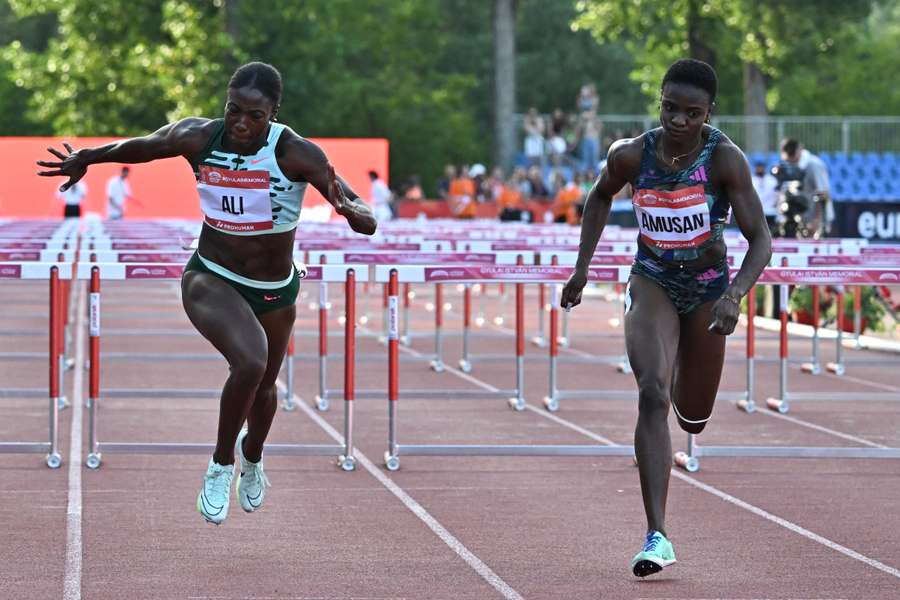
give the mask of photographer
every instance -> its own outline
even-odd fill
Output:
[[[821,159],[808,151],[796,139],[785,139],[781,145],[781,162],[771,171],[778,182],[777,188],[779,193],[778,210],[782,218],[780,234],[785,237],[806,237],[821,238],[829,233],[833,219],[833,211],[830,198],[830,187],[827,167]]]

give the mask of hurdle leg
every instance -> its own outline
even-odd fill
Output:
[[[292,411],[296,410],[297,406],[293,399],[294,381],[294,353],[295,337],[292,331],[289,341],[287,352],[284,360],[284,364],[286,383],[282,406],[283,410],[288,411]]]
[[[837,329],[836,342],[836,355],[835,362],[830,362],[826,364],[826,369],[833,374],[840,376],[844,375],[845,371],[845,366],[843,362],[843,340],[844,318],[844,299],[843,292],[837,294],[837,314],[836,325]]]
[[[559,347],[568,347],[570,343],[569,334],[568,336],[569,326],[569,312],[563,312],[561,316],[562,317],[561,334],[559,341]]]
[[[747,297],[747,321],[746,356],[746,374],[747,378],[746,389],[746,398],[738,400],[737,405],[738,408],[748,413],[753,413],[756,409],[754,397],[754,378],[755,334],[756,292],[756,287],[752,286],[749,291]]]
[[[356,286],[355,273],[351,268],[347,273],[347,278],[345,286],[345,337],[344,360],[344,437],[345,443],[344,454],[338,457],[338,466],[345,471],[354,471],[356,462],[353,444],[353,402],[355,394],[355,339],[356,317]]]
[[[471,284],[464,284],[464,292],[463,330],[462,343],[463,341],[462,357],[459,363],[459,369],[465,373],[471,373],[472,367],[469,357],[469,341],[471,325]]]
[[[812,354],[812,362],[801,364],[801,370],[806,373],[815,375],[821,373],[821,366],[818,359],[819,333],[820,311],[820,298],[819,300],[820,291],[819,286],[813,286],[812,294],[813,310],[813,321]]]
[[[405,346],[409,346],[411,338],[410,335],[409,319],[411,298],[412,294],[409,283],[404,283],[404,291],[403,296],[404,300],[403,323],[403,335],[400,339],[400,343]]]
[[[545,299],[545,284],[542,283],[538,285],[539,290],[538,299],[539,304],[538,321],[538,334],[531,339],[532,344],[541,348],[545,347],[547,344],[544,333],[544,316],[546,300]]]
[[[556,412],[559,407],[557,376],[558,361],[557,359],[559,342],[558,341],[558,306],[560,294],[560,286],[554,283],[554,291],[550,306],[549,325],[549,391],[548,396],[544,397],[543,402],[546,409],[551,412]]]
[[[769,408],[783,414],[788,412],[789,408],[788,401],[787,381],[788,369],[788,343],[787,320],[788,296],[788,285],[781,285],[779,290],[780,314],[780,334],[779,387],[779,397],[775,398],[771,397],[767,399],[766,403]]]
[[[855,346],[858,350],[860,348],[861,324],[861,301],[862,287],[857,285],[854,289],[853,305],[854,313],[854,336]]]
[[[327,394],[327,367],[328,347],[327,343],[328,333],[328,290],[326,282],[321,282],[319,289],[319,345],[318,360],[319,364],[318,377],[318,382],[319,392],[315,399],[316,408],[321,411],[327,411],[329,408],[329,400]]]
[[[89,348],[90,358],[89,389],[89,452],[85,463],[88,468],[93,469],[99,468],[102,458],[99,449],[99,444],[97,431],[98,419],[99,386],[100,366],[100,290],[99,267],[93,267],[91,271],[90,296],[90,329]]]
[[[390,471],[397,471],[400,466],[398,453],[397,434],[397,404],[399,396],[399,342],[396,331],[398,301],[397,296],[398,278],[396,270],[391,270],[389,281],[389,297],[390,323],[388,347],[389,358],[388,385],[388,415],[389,419],[388,436],[388,448],[384,455],[385,467]]]
[[[524,348],[525,344],[524,319],[524,283],[515,283],[516,305],[516,396],[508,400],[510,407],[517,411],[524,411],[525,407],[524,390]]]
[[[58,468],[61,464],[61,457],[58,446],[59,414],[60,405],[59,400],[60,391],[58,374],[55,372],[62,367],[55,357],[55,349],[59,342],[58,338],[59,332],[56,322],[63,317],[57,312],[58,306],[57,296],[61,294],[60,289],[59,271],[57,267],[52,267],[50,272],[49,291],[49,346],[50,350],[49,355],[49,441],[50,449],[45,461],[49,468]]]
[[[441,373],[445,371],[445,366],[442,355],[442,335],[443,313],[443,291],[442,284],[436,282],[435,287],[435,358],[431,361],[430,366],[433,371],[437,373]]]

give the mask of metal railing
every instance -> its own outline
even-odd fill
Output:
[[[739,146],[747,152],[777,152],[780,140],[786,137],[793,137],[815,152],[876,152],[880,153],[893,152],[900,153],[900,116],[773,116],[763,117],[722,115],[712,117],[712,124],[723,131]],[[609,114],[597,116],[603,125],[602,137],[615,139],[627,137],[637,131],[645,131],[658,125],[658,117],[651,115],[627,115]],[[519,150],[523,147],[522,115],[516,115],[516,126],[519,138]],[[545,121],[549,124],[549,115],[544,115]],[[574,121],[578,115],[569,115]]]

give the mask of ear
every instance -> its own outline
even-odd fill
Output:
[[[279,109],[280,109],[280,104],[274,107],[273,112],[271,117],[271,121],[276,122]]]

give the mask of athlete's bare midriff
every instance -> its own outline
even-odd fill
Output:
[[[282,281],[290,275],[293,262],[293,248],[296,229],[276,234],[249,236],[238,236],[218,231],[204,223],[199,242],[198,251],[201,256],[241,276],[261,281]]]

